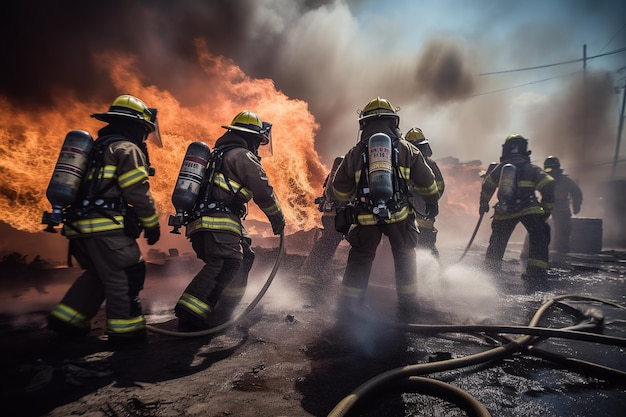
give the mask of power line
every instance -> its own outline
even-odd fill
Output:
[[[624,23],[611,38],[604,46],[599,52],[602,52],[613,40],[626,26],[626,23]]]
[[[620,48],[620,49],[605,53],[589,57],[549,64],[531,67],[492,72],[478,74],[479,76],[483,76],[501,74],[508,73],[525,71],[545,68],[562,65],[580,62],[584,60],[588,60],[618,53],[626,51],[626,48]]]
[[[570,76],[580,73],[578,71],[567,74],[558,76],[556,76],[544,79],[532,81],[524,84],[517,85],[496,90],[489,91],[475,94],[468,96],[473,97],[496,93],[505,91],[530,85],[547,81],[552,80],[557,78],[561,78]]]

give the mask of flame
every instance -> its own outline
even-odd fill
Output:
[[[440,202],[440,212],[448,218],[465,219],[472,218],[477,216],[482,182],[480,174],[484,169],[480,161],[461,162],[454,158],[449,157],[438,161],[438,165],[442,173],[445,183],[444,194]]]
[[[68,91],[58,91],[57,101],[52,108],[34,111],[15,111],[7,99],[0,97],[0,207],[4,221],[16,229],[31,232],[42,231],[41,219],[43,211],[51,209],[45,193],[64,139],[69,130],[80,129],[90,132],[94,137],[103,124],[89,117],[92,113],[105,111],[117,94],[127,93],[139,97],[151,107],[157,107],[163,147],[158,148],[149,144],[150,159],[157,173],[150,181],[153,195],[162,218],[161,225],[167,224],[166,217],[174,212],[171,196],[187,146],[194,141],[204,141],[212,147],[215,141],[225,130],[220,126],[228,124],[236,114],[245,109],[253,110],[264,120],[273,123],[273,140],[272,153],[261,148],[262,163],[284,211],[288,231],[313,228],[318,224],[319,214],[313,202],[322,187],[322,183],[328,170],[322,163],[314,147],[314,139],[318,126],[305,101],[291,99],[276,89],[272,80],[251,78],[230,61],[222,57],[211,55],[203,41],[196,41],[196,48],[203,73],[195,78],[184,80],[190,91],[178,97],[154,85],[144,85],[133,56],[113,53],[99,54],[97,58],[112,80],[118,92],[93,102],[80,102]],[[252,202],[248,218],[266,222],[266,218]]]

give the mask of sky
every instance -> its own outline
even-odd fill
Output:
[[[609,177],[616,147],[620,106],[626,80],[626,2],[618,0],[395,0],[384,1],[316,0],[174,0],[85,2],[73,0],[28,2],[8,0],[0,2],[0,48],[3,56],[0,101],[5,117],[25,113],[35,114],[76,104],[108,103],[119,93],[120,80],[103,70],[112,53],[133,64],[142,85],[166,97],[188,116],[203,119],[209,110],[212,117],[238,105],[240,97],[224,97],[218,74],[206,73],[206,56],[223,57],[242,71],[236,77],[260,80],[299,105],[285,107],[285,111],[309,112],[314,122],[310,142],[315,154],[303,154],[330,168],[335,157],[344,154],[358,140],[358,110],[380,95],[399,108],[401,131],[420,126],[431,143],[435,159],[451,157],[463,161],[479,161],[485,166],[499,158],[503,141],[509,134],[518,133],[528,138],[532,161],[540,165],[548,155],[558,155],[566,172],[589,188]],[[276,134],[289,115],[274,111]],[[313,162],[303,178],[324,174]],[[14,198],[10,187],[0,184],[0,197]],[[0,116],[0,132],[27,130],[27,126],[6,128]],[[626,164],[619,163],[616,174],[626,177]],[[275,147],[280,147],[281,135],[274,135]],[[585,71],[582,62],[584,44],[587,56]],[[228,123],[233,115],[227,114],[219,124]],[[626,152],[623,145],[618,160]]]

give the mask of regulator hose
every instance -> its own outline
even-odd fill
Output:
[[[339,402],[326,417],[338,417],[345,416],[360,399],[374,392],[381,386],[388,383],[395,383],[404,379],[429,373],[439,372],[473,365],[502,358],[513,353],[524,350],[533,340],[533,336],[525,335],[509,342],[502,346],[479,353],[470,355],[465,357],[430,363],[409,365],[387,371],[367,381]],[[528,326],[530,328],[536,328],[537,324],[545,312],[559,300],[570,298],[573,299],[597,301],[623,308],[622,306],[596,298],[573,295],[563,295],[551,299],[542,305],[533,316]],[[467,326],[454,326],[458,329]],[[585,332],[573,332],[577,334]],[[622,338],[616,338],[619,342]]]
[[[275,260],[273,268],[268,277],[264,285],[256,296],[244,310],[237,316],[222,324],[205,330],[190,332],[183,332],[166,330],[147,324],[146,329],[153,332],[169,336],[184,337],[197,337],[210,335],[219,333],[229,328],[246,316],[259,302],[266,293],[276,274],[282,260],[284,253],[284,232],[280,234],[280,243],[277,257]]]

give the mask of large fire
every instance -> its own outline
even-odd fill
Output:
[[[45,193],[66,133],[73,129],[86,130],[96,137],[97,130],[105,125],[89,117],[92,113],[105,111],[117,94],[128,93],[141,98],[148,106],[157,108],[163,145],[161,149],[149,143],[150,161],[156,169],[156,176],[151,178],[153,194],[162,217],[161,226],[167,225],[167,216],[174,213],[171,196],[187,146],[194,141],[204,141],[212,147],[215,141],[225,131],[221,126],[229,123],[236,114],[245,109],[254,111],[264,120],[273,123],[273,145],[272,150],[261,148],[262,161],[284,211],[288,231],[314,228],[319,220],[319,213],[312,201],[320,192],[327,170],[314,149],[314,141],[317,125],[305,102],[291,99],[276,89],[271,80],[252,79],[230,61],[210,54],[201,40],[197,44],[199,60],[204,73],[200,78],[184,80],[189,86],[190,98],[176,97],[155,85],[145,85],[132,56],[105,54],[98,58],[108,72],[118,91],[95,102],[78,102],[69,91],[59,91],[54,108],[32,112],[15,112],[6,98],[0,97],[0,210],[3,214],[3,220],[18,230],[33,232],[42,230],[41,220],[43,211],[51,209]],[[254,204],[250,204],[248,218],[265,221],[265,217]],[[186,101],[203,104],[184,105]]]

